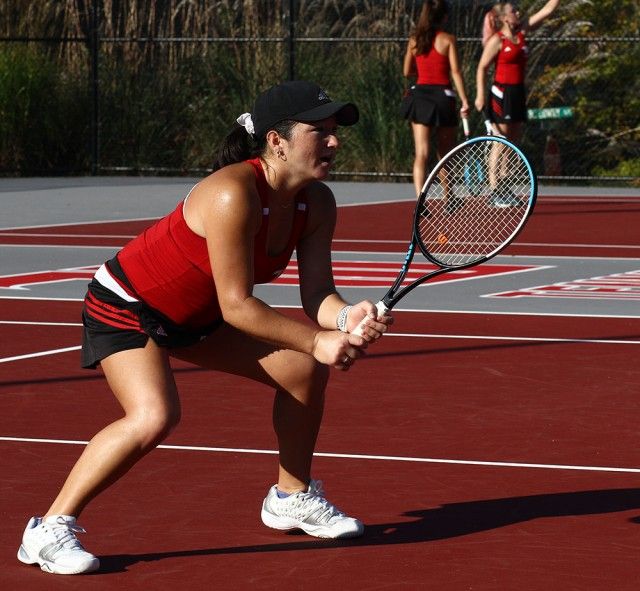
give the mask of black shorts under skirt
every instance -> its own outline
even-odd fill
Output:
[[[428,126],[447,127],[456,127],[459,122],[455,94],[449,86],[439,85],[414,85],[409,89],[408,93],[403,99],[400,105],[400,113],[402,117],[410,121]]]
[[[527,122],[526,93],[524,84],[504,84],[494,83],[491,88],[490,93],[490,101],[489,116],[491,120],[496,123],[508,123]]]
[[[141,301],[129,302],[105,287],[94,278],[89,285],[83,306],[82,319],[84,328],[81,355],[81,367],[94,370],[101,360],[116,352],[138,348],[144,348],[151,337],[160,347],[172,348],[188,346],[197,343],[211,333],[223,323],[222,318],[207,326],[195,329],[180,327],[164,316]]]

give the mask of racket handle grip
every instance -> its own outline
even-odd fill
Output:
[[[467,117],[463,117],[462,120],[462,124],[465,137],[469,137],[470,133],[469,122]]]
[[[377,316],[382,316],[386,314],[390,309],[384,304],[382,300],[376,304]],[[365,323],[368,317],[365,317],[351,333],[358,336],[362,336]]]

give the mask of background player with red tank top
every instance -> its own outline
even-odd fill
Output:
[[[486,40],[476,73],[477,92],[475,102],[476,109],[485,113],[492,123],[496,131],[517,143],[521,140],[524,124],[527,120],[525,78],[528,50],[525,33],[540,26],[558,7],[560,0],[549,0],[539,11],[527,17],[521,17],[520,10],[515,2],[498,3],[493,7],[491,12],[497,23],[497,31]],[[487,98],[487,72],[491,64],[495,64],[494,81]]]
[[[403,64],[403,75],[407,78],[416,78],[416,83],[410,87],[402,101],[400,110],[403,117],[410,122],[414,141],[415,153],[412,173],[416,195],[418,195],[428,175],[428,167],[431,154],[430,145],[432,133],[435,129],[438,158],[442,156],[454,147],[458,122],[456,95],[452,88],[452,79],[462,104],[460,112],[463,117],[468,115],[469,106],[460,69],[455,36],[443,31],[448,15],[448,6],[445,0],[427,0],[423,4],[418,21],[408,41]]]

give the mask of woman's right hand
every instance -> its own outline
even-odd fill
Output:
[[[319,331],[316,336],[312,353],[314,358],[321,363],[343,370],[348,370],[355,360],[362,357],[367,346],[367,343],[363,337],[346,333],[339,331]]]

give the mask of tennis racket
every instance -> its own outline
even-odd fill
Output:
[[[480,136],[465,141],[446,154],[430,173],[419,195],[413,216],[412,236],[406,256],[395,281],[384,297],[376,305],[378,315],[384,315],[417,286],[441,274],[473,266],[487,261],[504,249],[522,229],[534,208],[537,195],[537,181],[531,165],[520,149],[507,139],[499,136]],[[417,248],[437,268],[413,281],[404,281]],[[482,173],[465,176],[467,169],[476,167],[478,162]],[[365,319],[352,332],[361,336]]]
[[[470,191],[475,187],[481,187],[484,180],[484,170],[482,164],[482,159],[478,155],[476,155],[465,163],[464,172],[464,179],[466,184]],[[462,122],[465,139],[468,140],[470,135],[470,131],[468,118],[463,117]],[[487,135],[491,135],[490,130],[490,123],[487,128]],[[488,125],[486,121],[484,125]]]

